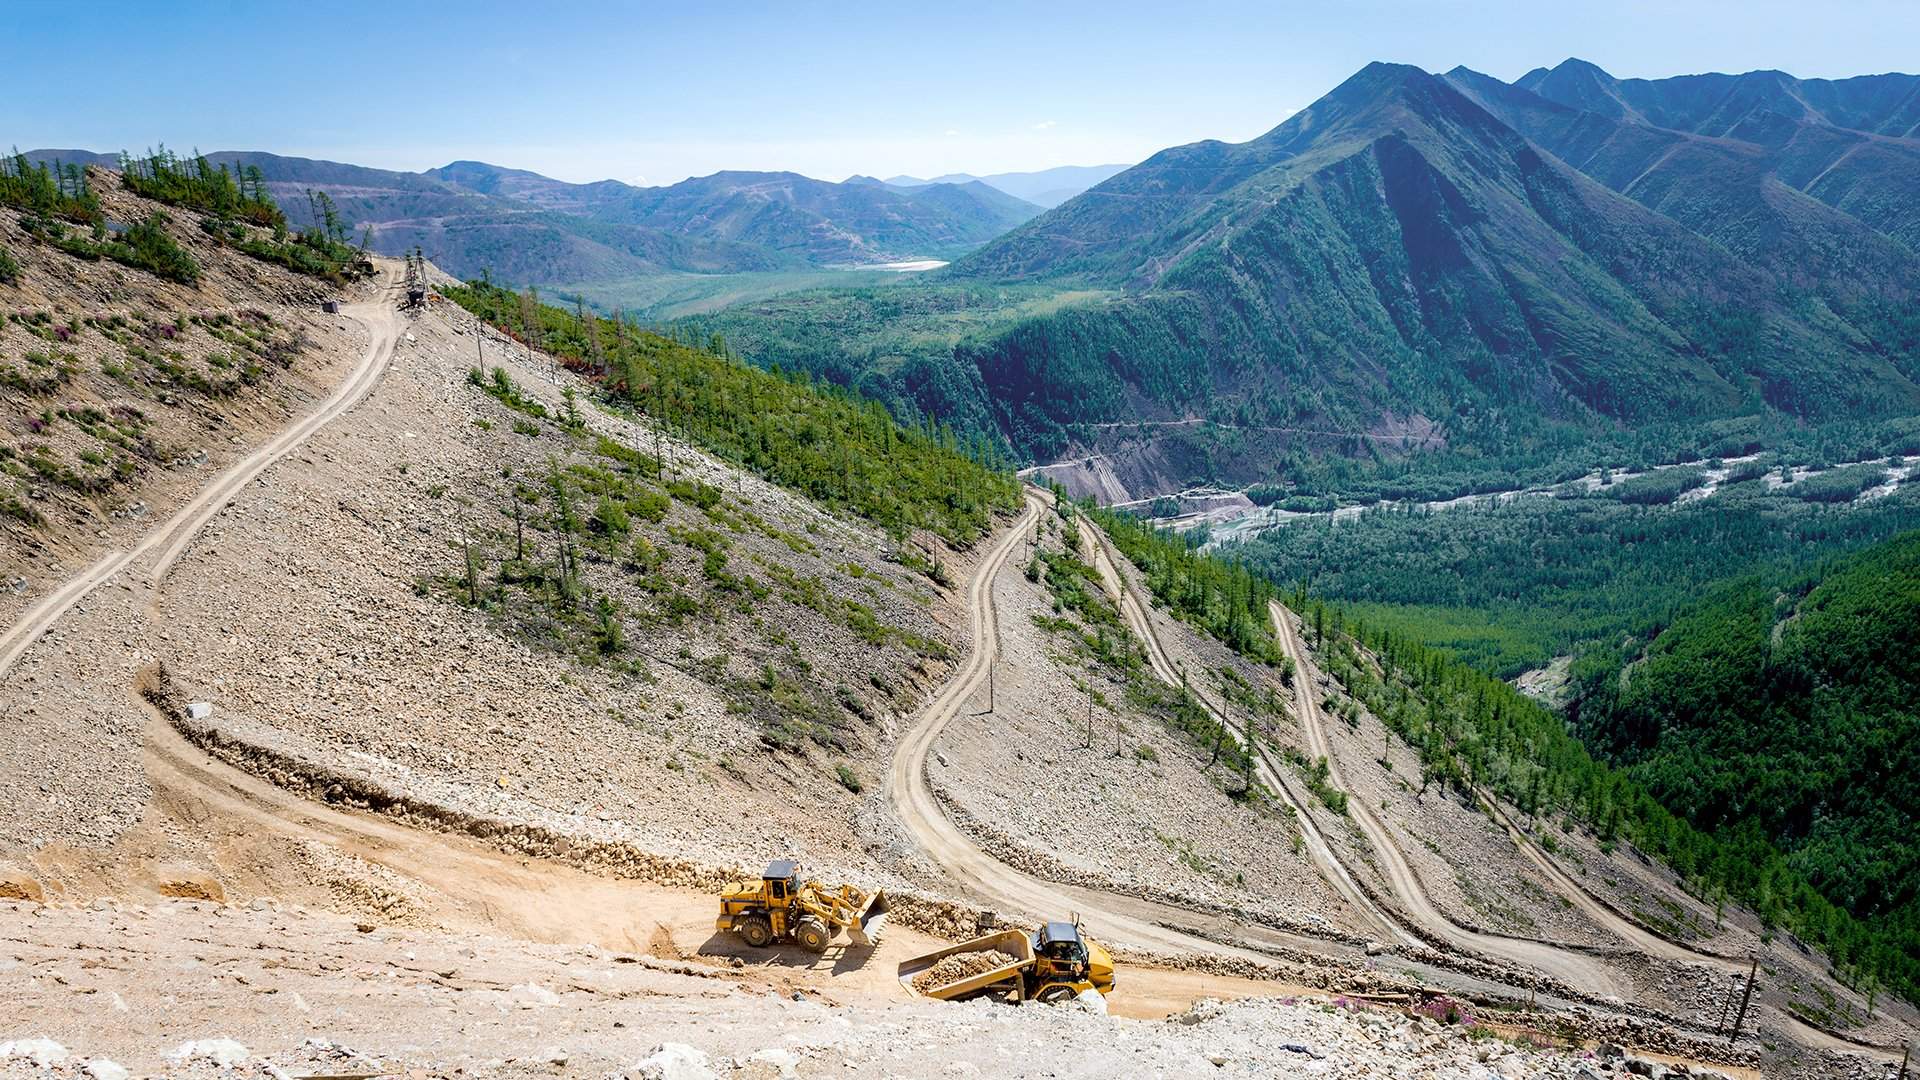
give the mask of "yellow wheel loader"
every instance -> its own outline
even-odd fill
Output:
[[[962,1000],[983,996],[1011,1002],[1027,1001],[1054,1002],[1072,999],[1088,989],[1110,995],[1116,983],[1113,961],[1106,949],[1086,935],[1077,918],[1072,921],[1051,921],[1030,933],[1014,930],[992,933],[902,962],[898,978],[910,993],[945,1000]],[[967,964],[966,958],[976,953],[993,959]],[[941,978],[942,961],[952,972],[951,977]]]
[[[877,946],[888,908],[884,891],[867,892],[849,884],[832,888],[800,877],[798,863],[790,859],[770,862],[760,880],[734,882],[721,896],[721,912],[715,923],[716,930],[733,932],[750,946],[763,947],[776,942],[792,941],[814,953],[824,952],[843,929],[855,945]]]

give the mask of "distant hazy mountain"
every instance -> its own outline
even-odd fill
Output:
[[[1920,414],[1920,337],[1910,311],[1920,280],[1912,233],[1920,182],[1920,145],[1908,138],[1917,79],[1906,75],[1813,84],[1770,74],[1624,83],[1578,63],[1507,86],[1467,71],[1440,78],[1412,68],[1375,63],[1273,131],[1242,145],[1208,141],[1165,150],[957,262],[952,277],[1125,288],[1124,300],[1039,317],[969,351],[1015,442],[1043,456],[1073,445],[1078,424],[1226,413],[1242,426],[1379,432],[1414,415],[1463,441],[1494,441],[1539,425],[1691,422],[1767,410],[1817,420]],[[1236,452],[1257,470],[1266,452]]]
[[[515,283],[568,284],[669,272],[725,273],[955,257],[1037,214],[1041,209],[980,183],[938,183],[904,192],[875,182],[834,184],[789,173],[724,172],[666,187],[641,188],[610,180],[586,184],[566,183],[531,172],[464,160],[418,174],[252,152],[209,153],[212,162],[260,168],[274,195],[298,224],[309,218],[305,190],[326,191],[357,231],[371,224],[377,250],[393,254],[419,245],[447,271],[464,277],[489,271],[499,280]],[[114,166],[118,156],[46,149],[27,156]]]
[[[1116,164],[1093,166],[1064,166],[1032,172],[1014,172],[980,176],[961,173],[949,174],[929,180],[901,175],[880,182],[897,188],[910,189],[932,184],[981,182],[1040,207],[1051,208],[1125,170],[1129,166]]]
[[[574,185],[528,172],[472,162],[458,162],[424,174],[457,188],[610,225],[635,226],[706,242],[746,244],[812,265],[879,262],[915,257],[948,257],[971,248],[1034,216],[1040,209],[982,184],[934,184],[904,192],[868,182],[830,183],[791,173],[726,171],[664,187],[638,188],[612,180]]]

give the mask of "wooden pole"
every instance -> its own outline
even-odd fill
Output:
[[[1757,973],[1757,957],[1753,960],[1747,982],[1743,992],[1740,1007],[1736,1016],[1731,1034],[1729,1036],[1730,1046],[1737,1040],[1752,993]]]
[[[1903,1058],[1899,1074],[1899,1080],[1907,1080],[1908,1072],[1908,1067],[1911,1057],[1912,1049],[1912,1045],[1910,1042],[1903,1052]]]
[[[1726,1020],[1732,1009],[1735,993],[1738,988],[1737,986],[1729,988],[1729,994],[1723,1003],[1723,1009],[1716,1023],[1715,1036],[1725,1033],[1726,1028]]]
[[[987,711],[988,714],[993,714],[995,710],[995,670],[998,664],[994,661],[990,661],[989,670],[989,707]]]

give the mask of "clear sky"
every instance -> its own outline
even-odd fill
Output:
[[[1375,58],[1441,71],[1460,63],[1506,79],[1577,54],[1623,77],[1779,68],[1807,78],[1920,69],[1920,1],[1714,0],[1602,3],[1417,0],[1300,3],[1032,0],[633,4],[515,2],[153,2],[8,0],[1,9],[0,146],[138,150],[159,141],[179,149],[255,149],[415,171],[468,157],[578,181],[609,178],[656,185],[722,169],[789,169],[818,177],[1006,171],[1139,160],[1163,147],[1209,137],[1240,141],[1262,133]]]

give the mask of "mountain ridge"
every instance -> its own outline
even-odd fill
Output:
[[[577,185],[533,172],[464,159],[419,174],[251,151],[224,151],[205,155],[211,164],[259,168],[270,191],[296,223],[308,224],[307,189],[327,192],[357,233],[372,224],[375,251],[394,255],[421,246],[457,277],[477,277],[485,270],[504,282],[545,285],[658,273],[732,273],[951,257],[1038,213],[1040,209],[983,184],[933,185],[911,193],[865,184],[835,184],[788,172],[723,171],[659,188],[638,188],[612,179]],[[28,160],[62,160],[117,168],[119,156],[74,150],[38,150],[27,153]]]
[[[1244,144],[1201,142],[1170,148],[959,260],[948,273],[957,279],[1121,286],[1129,298],[1098,313],[1070,311],[1024,325],[973,353],[1017,443],[1041,459],[1086,444],[1070,431],[1083,422],[1237,413],[1247,423],[1364,430],[1407,414],[1431,417],[1483,447],[1519,433],[1484,421],[1514,407],[1589,428],[1776,411],[1816,420],[1920,412],[1920,351],[1896,300],[1917,278],[1914,256],[1894,235],[1876,235],[1834,207],[1779,186],[1753,182],[1754,237],[1702,232],[1714,212],[1631,198],[1543,149],[1456,82],[1404,65],[1373,63],[1274,129]],[[1618,137],[1652,130],[1549,102],[1560,122]],[[1721,141],[1655,131],[1648,137],[1705,146],[1722,165],[1746,152]],[[1821,255],[1811,275],[1781,252]],[[1145,371],[1135,357],[1152,352],[1161,370]],[[1674,200],[1699,196],[1676,180]]]
[[[1042,170],[1007,172],[981,176],[967,173],[951,173],[927,179],[904,175],[897,175],[877,182],[900,188],[914,188],[930,184],[978,181],[1044,208],[1050,209],[1096,184],[1129,167],[1123,163],[1091,166],[1058,166]]]

